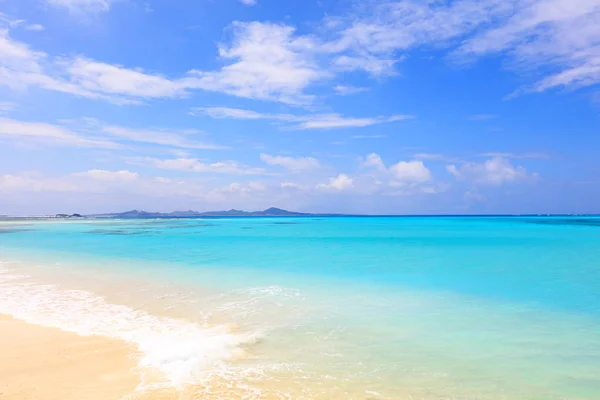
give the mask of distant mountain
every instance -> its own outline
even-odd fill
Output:
[[[310,214],[294,212],[278,208],[272,207],[262,211],[255,212],[255,213],[266,216],[295,216],[310,215]]]
[[[95,217],[118,218],[154,218],[197,217],[225,217],[229,216],[250,217],[273,216],[305,216],[314,215],[314,214],[294,212],[278,208],[272,207],[262,211],[253,211],[251,212],[233,209],[226,211],[219,211],[199,212],[191,210],[185,211],[176,211],[169,213],[149,212],[137,210],[133,210],[120,213],[102,214],[92,215]]]

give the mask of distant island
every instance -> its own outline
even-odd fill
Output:
[[[208,218],[213,217],[300,217],[304,216],[331,217],[441,217],[600,217],[600,214],[441,214],[437,215],[399,214],[381,214],[375,215],[332,213],[305,213],[290,211],[274,207],[260,211],[246,211],[234,209],[219,211],[213,211],[201,212],[190,210],[186,211],[162,212],[151,212],[139,210],[134,210],[117,213],[88,214],[74,213],[63,213],[48,215],[24,215],[18,216],[4,215],[0,215],[0,219],[6,219],[10,220],[21,219],[74,219],[97,218],[133,219],[138,218],[200,218],[204,217]],[[597,226],[596,221],[593,226]],[[573,223],[572,219],[569,223]]]
[[[168,213],[152,212],[133,210],[120,213],[99,214],[89,215],[89,217],[102,218],[174,218],[197,217],[267,217],[300,216],[323,215],[325,214],[315,214],[295,212],[273,207],[260,211],[246,211],[233,209],[225,211],[216,211],[200,212],[191,210],[185,211],[176,211]]]
[[[84,216],[78,213],[73,213],[75,214],[55,214],[55,216],[53,217],[60,218],[83,218]]]

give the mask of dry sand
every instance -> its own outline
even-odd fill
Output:
[[[108,338],[95,336],[83,337],[54,328],[39,327],[0,314],[0,400],[117,400],[128,394],[132,393],[141,380],[135,371],[136,363],[134,350],[126,343]]]

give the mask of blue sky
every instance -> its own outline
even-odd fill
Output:
[[[303,211],[383,214],[524,213],[600,213],[599,113],[600,101],[600,0],[468,0],[456,1],[330,0],[310,1],[240,0],[1,0],[0,9],[0,214],[120,211],[133,208],[157,211],[280,207]]]

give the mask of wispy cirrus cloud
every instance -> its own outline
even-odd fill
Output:
[[[29,24],[25,26],[24,29],[31,31],[43,31],[46,29],[43,25],[39,24]]]
[[[41,31],[46,29],[43,25],[35,23],[29,23],[24,19],[15,19],[4,13],[0,12],[0,27],[9,28],[9,29],[16,28],[20,28],[31,31]]]
[[[140,104],[140,100],[129,98],[124,93],[106,89],[106,86],[110,87],[112,80],[102,80],[102,84],[92,82],[77,74],[71,79],[63,78],[65,72],[68,76],[71,66],[80,65],[76,70],[81,70],[83,64],[88,62],[81,59],[71,60],[58,60],[50,58],[46,53],[32,49],[26,44],[12,39],[7,30],[0,30],[0,83],[13,89],[24,89],[30,87],[38,87],[48,90],[66,93],[82,97],[106,100],[118,104]],[[53,74],[48,71],[55,68],[64,73]],[[122,85],[129,85],[129,83],[122,83]],[[113,77],[118,75],[113,73]]]
[[[107,12],[111,9],[112,4],[121,0],[45,0],[46,3],[52,6],[66,9],[70,12],[78,14],[85,13],[98,13]]]
[[[365,87],[359,87],[347,85],[337,85],[333,88],[336,93],[337,94],[342,96],[355,94],[365,92],[370,90],[369,88]]]
[[[100,127],[102,132],[109,135],[120,139],[138,143],[146,143],[188,149],[226,149],[227,147],[195,140],[190,138],[190,136],[195,136],[197,132],[184,132],[173,130],[169,130],[135,129],[109,125]]]
[[[221,161],[208,163],[196,158],[187,158],[165,159],[150,157],[131,157],[126,159],[127,162],[136,165],[150,166],[155,168],[162,169],[191,172],[200,173],[210,173],[236,175],[261,175],[266,174],[265,169],[252,167],[244,165],[232,160]]]
[[[362,118],[352,117],[347,117],[337,113],[325,114],[311,114],[305,115],[260,113],[249,110],[221,107],[208,107],[204,108],[195,108],[191,110],[192,114],[197,115],[205,115],[219,119],[241,119],[256,120],[260,119],[269,120],[285,124],[286,129],[298,130],[319,129],[353,128],[363,127],[380,124],[413,119],[415,116],[405,115],[396,115],[388,117],[379,116]]]
[[[17,108],[17,104],[13,102],[5,101],[0,101],[0,115],[9,113]]]
[[[525,2],[517,2],[513,4],[511,14],[499,22],[465,40],[455,55],[466,57],[479,57],[490,54],[500,54],[507,51],[511,58],[515,68],[522,68],[553,67],[550,73],[525,90],[541,92],[556,87],[576,87],[593,85],[600,82],[600,28],[600,0],[533,0]]]
[[[38,122],[28,122],[4,118],[0,118],[0,137],[21,143],[37,143],[41,144],[74,147],[103,148],[114,149],[119,148],[120,144],[114,141],[104,138],[85,135],[75,132],[63,126]]]
[[[267,164],[271,165],[280,166],[288,170],[293,171],[303,171],[315,169],[319,168],[320,164],[318,160],[312,157],[299,157],[279,156],[275,156],[264,153],[260,154],[260,159]]]
[[[419,47],[434,44],[439,47],[445,47],[451,44],[450,40],[459,38],[493,19],[510,12],[512,1],[490,0],[486,1],[464,0],[452,2],[436,2],[377,0],[363,3],[356,7],[355,12],[346,16],[326,18],[325,25],[338,37],[326,44],[333,52],[344,53],[336,61],[349,69],[362,70],[372,75],[389,75],[395,73],[394,69],[397,63],[403,60],[409,51]]]
[[[388,117],[384,117],[380,116],[376,117],[361,118],[351,117],[345,117],[339,114],[322,114],[309,117],[299,124],[292,127],[291,129],[297,129],[301,130],[308,129],[327,129],[344,128],[363,127],[380,124],[407,120],[415,118],[413,116],[405,115],[396,115]]]
[[[141,176],[136,172],[132,172],[127,170],[111,171],[105,170],[96,169],[92,170],[89,170],[85,172],[73,173],[72,176],[88,178],[96,180],[114,182],[128,182],[136,180]]]
[[[600,0],[464,0],[436,2],[385,0],[372,0],[359,4],[352,14],[326,18],[324,25],[336,39],[322,44],[333,53],[340,54],[336,59],[338,64],[348,69],[362,70],[372,75],[386,75],[393,74],[397,64],[415,49],[434,46],[438,49],[447,49],[450,59],[455,62],[474,61],[484,56],[493,55],[506,59],[511,69],[518,71],[526,70],[529,76],[538,76],[538,80],[514,93],[540,92],[559,87],[573,88],[594,85],[600,82]]]
[[[73,120],[65,120],[60,123],[33,122],[4,118],[0,118],[0,137],[19,143],[36,143],[67,147],[109,148],[116,149],[132,143],[150,144],[183,149],[206,149],[210,150],[225,149],[227,147],[195,140],[193,137],[198,135],[198,131],[192,130],[144,129],[137,129],[113,125],[108,125],[92,118]]]

